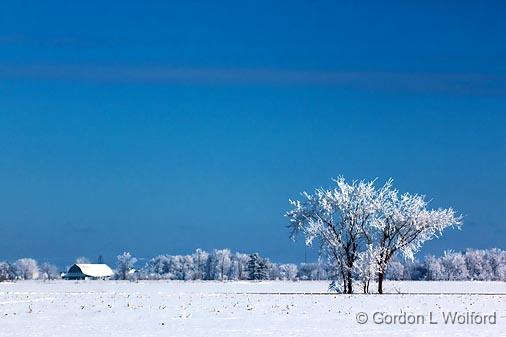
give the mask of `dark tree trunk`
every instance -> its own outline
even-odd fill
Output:
[[[383,284],[384,276],[384,272],[379,272],[378,275],[378,292],[379,294],[383,294]]]
[[[342,277],[343,283],[343,292],[344,294],[348,294],[349,292],[348,293],[347,279],[345,270],[344,270],[341,266],[340,271]]]
[[[353,285],[352,283],[353,283],[352,275],[351,271],[348,271],[347,274],[347,281],[348,293],[351,294],[353,293],[352,289]]]
[[[363,286],[363,290],[364,294],[368,294],[369,292],[369,287],[370,281],[366,281]]]

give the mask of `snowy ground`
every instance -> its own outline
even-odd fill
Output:
[[[484,282],[387,282],[388,295],[341,295],[325,294],[328,282],[183,282],[175,281],[165,282],[147,281],[136,283],[108,281],[56,281],[49,283],[37,281],[26,281],[14,283],[0,283],[0,336],[177,336],[208,337],[219,336],[437,336],[506,336],[506,283]],[[443,313],[456,312],[464,313],[479,312],[483,314],[496,314],[496,324],[444,324]],[[400,322],[405,312],[407,320],[412,314],[418,315],[418,324],[379,324],[372,321],[397,317]],[[364,324],[357,323],[357,318],[364,319],[363,313],[367,314],[368,321]],[[439,324],[430,324],[430,312],[433,321]]]

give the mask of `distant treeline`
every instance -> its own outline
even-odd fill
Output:
[[[274,263],[258,254],[247,254],[236,252],[232,252],[228,249],[221,249],[210,252],[198,249],[192,255],[160,255],[151,259],[137,270],[137,259],[129,253],[124,253],[118,256],[115,266],[115,279],[146,280],[292,280],[331,280],[335,279],[336,268],[323,261],[311,263],[289,264]],[[395,260],[389,264],[386,274],[387,279],[394,280],[465,280],[506,281],[506,251],[498,249],[481,250],[469,249],[462,252],[445,252],[442,256],[436,257],[430,255],[420,260],[411,261]],[[0,281],[30,279],[55,279],[61,277],[61,273],[55,265],[46,262],[39,264],[36,260],[29,258],[23,258],[11,263],[7,262],[0,262]],[[80,258],[75,262],[84,263],[89,262],[84,258]]]
[[[387,271],[388,278],[392,280],[457,280],[494,281],[506,281],[506,251],[494,248],[484,250],[468,249],[462,252],[446,251],[443,255],[438,257],[430,255],[425,257],[422,261],[415,260],[414,262],[396,260],[391,263]]]

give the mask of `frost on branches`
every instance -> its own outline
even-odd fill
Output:
[[[268,262],[257,253],[255,253],[250,255],[248,263],[247,268],[249,275],[250,280],[264,280],[269,278],[269,269]]]
[[[336,277],[342,280],[343,293],[352,293],[353,282],[352,273],[355,262],[358,257],[358,251],[363,250],[368,243],[368,235],[364,235],[372,225],[373,215],[377,212],[378,206],[375,197],[375,190],[373,182],[367,183],[363,181],[350,184],[346,183],[343,177],[336,180],[337,187],[331,190],[317,189],[314,194],[303,193],[304,201],[290,201],[294,208],[285,215],[290,219],[291,237],[295,238],[296,234],[301,233],[305,236],[306,243],[309,247],[316,241],[320,245],[321,253],[329,258],[337,267]]]
[[[124,252],[123,254],[117,256],[116,275],[117,279],[124,280],[128,279],[130,271],[133,270],[134,266],[137,261],[138,260],[134,257],[128,252]]]
[[[313,194],[303,192],[301,200],[289,200],[293,208],[285,214],[290,219],[291,237],[294,238],[299,233],[303,235],[308,246],[316,242],[319,246],[321,254],[329,259],[330,263],[336,266],[336,279],[340,280],[344,293],[353,293],[353,275],[356,274],[362,282],[364,292],[368,292],[370,280],[377,276],[379,293],[383,292],[383,280],[388,264],[398,254],[411,260],[425,242],[441,235],[446,228],[461,225],[461,217],[456,215],[453,209],[428,210],[424,196],[406,193],[400,195],[393,187],[392,180],[388,180],[384,185],[379,188],[375,186],[375,181],[354,181],[348,184],[342,176],[335,181],[336,185],[333,189],[318,188]]]

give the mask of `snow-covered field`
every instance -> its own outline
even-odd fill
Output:
[[[388,295],[342,295],[326,294],[328,282],[209,282],[145,281],[137,283],[109,281],[55,281],[48,283],[37,281],[24,281],[15,283],[0,283],[0,336],[178,336],[206,337],[221,336],[440,336],[506,336],[506,283],[486,282],[386,282]],[[454,312],[467,313],[471,316],[481,313],[474,324],[445,324],[443,316]],[[419,324],[401,324],[405,320],[417,320]],[[357,323],[357,319],[364,319],[366,314],[368,321],[364,324]],[[487,320],[487,324],[475,324],[481,318]],[[380,323],[396,319],[396,324]]]

